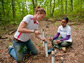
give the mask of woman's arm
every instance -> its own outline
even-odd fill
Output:
[[[30,30],[25,27],[28,25],[27,23],[23,21],[23,23],[22,21],[18,28],[18,32],[25,33],[34,33],[34,30]]]
[[[70,35],[68,35],[64,38],[59,40],[61,41],[68,40],[70,37]]]
[[[41,37],[40,35],[36,35],[37,38],[43,41],[46,41],[46,39]]]
[[[53,38],[49,38],[50,41],[54,40],[59,37],[60,33],[58,32]]]
[[[28,25],[27,23],[23,21],[19,26],[18,28],[18,32],[25,33],[34,33],[38,35],[39,33],[40,35],[40,31],[38,30],[30,30],[25,27]]]
[[[64,38],[56,41],[56,43],[60,43],[61,41],[68,40],[70,37],[70,35],[68,35]]]
[[[60,33],[58,32],[53,38],[53,40],[59,37]]]

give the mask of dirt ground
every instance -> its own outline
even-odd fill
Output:
[[[55,63],[61,63],[61,59],[59,58],[63,57],[64,59],[64,63],[84,63],[84,23],[79,23],[79,24],[75,22],[70,22],[69,25],[71,26],[72,30],[73,45],[69,48],[68,48],[66,53],[65,53],[61,50],[56,49],[57,51],[55,54]],[[24,59],[25,63],[51,63],[51,55],[50,53],[48,57],[45,57],[45,47],[43,47],[43,43],[38,39],[34,37],[36,36],[32,36],[33,34],[31,36],[31,37],[37,48],[39,53],[38,55],[34,56],[25,55],[25,61]],[[12,45],[12,39],[14,34],[10,35],[6,34],[4,35],[2,35],[8,37],[8,39],[0,39],[0,63],[16,63],[16,62],[13,58],[9,56],[8,51],[8,46],[11,45]],[[44,29],[45,31],[45,37],[46,37],[48,44],[48,48],[52,48],[51,42],[49,40],[48,42],[48,38],[54,36],[57,32],[57,28],[59,27],[60,23],[60,21],[52,22],[54,23],[46,21],[43,21],[39,23],[39,30]]]

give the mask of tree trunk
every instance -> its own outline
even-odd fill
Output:
[[[63,0],[61,0],[61,11],[62,15],[64,11],[63,8]]]
[[[35,6],[37,6],[37,0],[35,0]]]
[[[51,4],[52,0],[50,0],[50,17],[51,15]]]
[[[20,18],[19,16],[19,20],[22,18],[21,14],[21,7],[20,3],[22,2],[18,2],[19,11],[19,15],[20,17],[21,16]]]
[[[66,14],[67,12],[67,0],[66,0],[65,11]]]
[[[55,4],[55,0],[54,0],[54,4],[52,12],[52,17],[54,13]]]
[[[60,5],[60,0],[58,0],[58,8]]]
[[[27,6],[26,1],[27,0],[25,0],[26,9],[27,15],[28,13]]]
[[[11,16],[10,12],[11,14],[11,4],[8,10],[8,16]]]
[[[3,14],[5,17],[4,5],[4,0],[2,0],[2,8]]]
[[[15,0],[12,0],[12,6],[13,18],[15,18]]]
[[[24,0],[22,0],[22,17],[24,17]]]
[[[22,1],[22,18],[24,13],[23,12],[23,0]]]
[[[33,8],[33,15],[35,10],[35,5],[34,0],[32,0]]]
[[[82,11],[82,3],[84,1],[81,0],[80,5],[81,5],[80,9],[81,8]]]
[[[71,11],[73,11],[73,0],[71,0]]]

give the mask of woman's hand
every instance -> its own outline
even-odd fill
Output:
[[[40,34],[35,34],[37,38],[43,41],[46,41],[46,38],[42,38]]]
[[[58,40],[57,39],[56,43],[60,43],[62,41]]]
[[[43,38],[40,40],[45,41],[46,41],[46,38]]]
[[[41,33],[39,30],[35,30],[35,34],[38,35],[42,34]]]
[[[54,38],[49,38],[50,41],[54,40],[52,39]]]

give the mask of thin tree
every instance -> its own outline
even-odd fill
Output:
[[[23,2],[24,4],[23,0],[22,0],[21,5],[22,3],[22,11],[21,9],[22,13],[22,17],[23,17],[24,11],[24,6]]]
[[[26,11],[28,15],[27,5],[26,2],[28,1],[25,0]]]
[[[26,1],[22,0],[21,5],[22,3],[22,18],[25,14],[25,11],[24,13],[25,9],[25,2]]]
[[[80,0],[81,2],[80,3],[81,7],[80,7],[82,11],[82,2],[84,1]]]
[[[50,0],[50,17],[51,15],[51,4],[52,0]]]
[[[54,0],[54,4],[52,12],[52,17],[54,13],[55,4],[55,0]]]
[[[17,2],[18,4],[19,9],[18,7],[19,10],[19,16],[21,16],[21,4],[20,6],[21,2],[20,1]],[[21,19],[21,17],[18,18]]]
[[[67,13],[67,0],[64,2],[66,3],[65,6],[65,13]]]
[[[63,7],[63,0],[61,0],[61,13],[63,13],[64,12]]]
[[[4,0],[2,0],[2,8],[3,14],[5,17],[4,5]]]
[[[15,0],[12,0],[12,6],[13,18],[15,18]]]
[[[71,0],[71,11],[73,11],[73,0]]]
[[[34,0],[32,0],[33,8],[33,13],[34,15],[35,5]]]
[[[11,11],[11,3],[8,11],[8,14],[10,17],[11,13],[10,15]]]
[[[35,0],[35,6],[37,6],[37,0]]]

